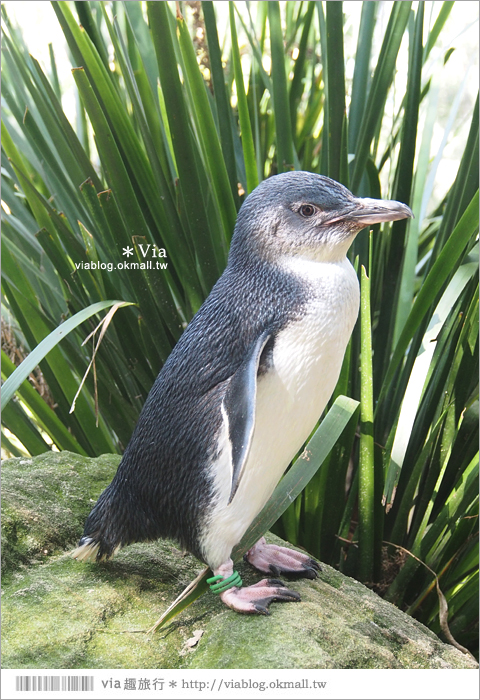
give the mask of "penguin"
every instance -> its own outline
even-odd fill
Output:
[[[130,543],[169,537],[210,567],[221,599],[228,607],[240,613],[267,614],[271,601],[298,601],[299,595],[285,586],[279,576],[316,578],[320,566],[310,555],[268,544],[263,537],[244,556],[252,566],[271,577],[244,588],[231,560],[231,551],[268,500],[289,464],[309,436],[332,395],[359,309],[359,283],[346,253],[359,231],[369,225],[412,217],[410,207],[398,202],[355,197],[348,189],[332,179],[309,172],[297,171],[270,176],[247,196],[238,214],[226,268],[172,351],[152,387],[112,483],[103,491],[85,523],[84,533],[73,556],[80,560],[104,560]]]

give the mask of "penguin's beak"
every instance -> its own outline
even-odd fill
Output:
[[[358,198],[354,209],[349,212],[346,218],[351,221],[366,226],[384,222],[400,220],[406,218],[413,218],[413,214],[410,208],[406,205],[397,201],[391,200],[380,200],[368,198]]]

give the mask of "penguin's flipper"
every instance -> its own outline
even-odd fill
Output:
[[[265,330],[252,345],[246,358],[231,378],[228,385],[223,403],[228,419],[229,437],[232,448],[232,484],[228,504],[232,501],[238,487],[248,455],[252,439],[255,420],[255,413],[258,369],[262,353],[267,343],[272,336],[271,331]]]

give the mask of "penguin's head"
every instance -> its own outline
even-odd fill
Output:
[[[356,197],[345,187],[332,179],[309,172],[295,171],[272,176],[261,183],[246,199],[239,212],[230,253],[230,260],[233,264],[238,259],[257,258],[274,263],[285,257],[298,256],[320,261],[333,261],[343,259],[349,247],[360,230],[371,224],[413,217],[410,208],[401,202]]]

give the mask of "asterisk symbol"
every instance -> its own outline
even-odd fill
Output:
[[[175,681],[170,681],[169,683],[170,687],[175,688],[177,686],[177,682]]]
[[[123,248],[123,255],[128,257],[131,255],[133,255],[133,248],[129,246]]]

